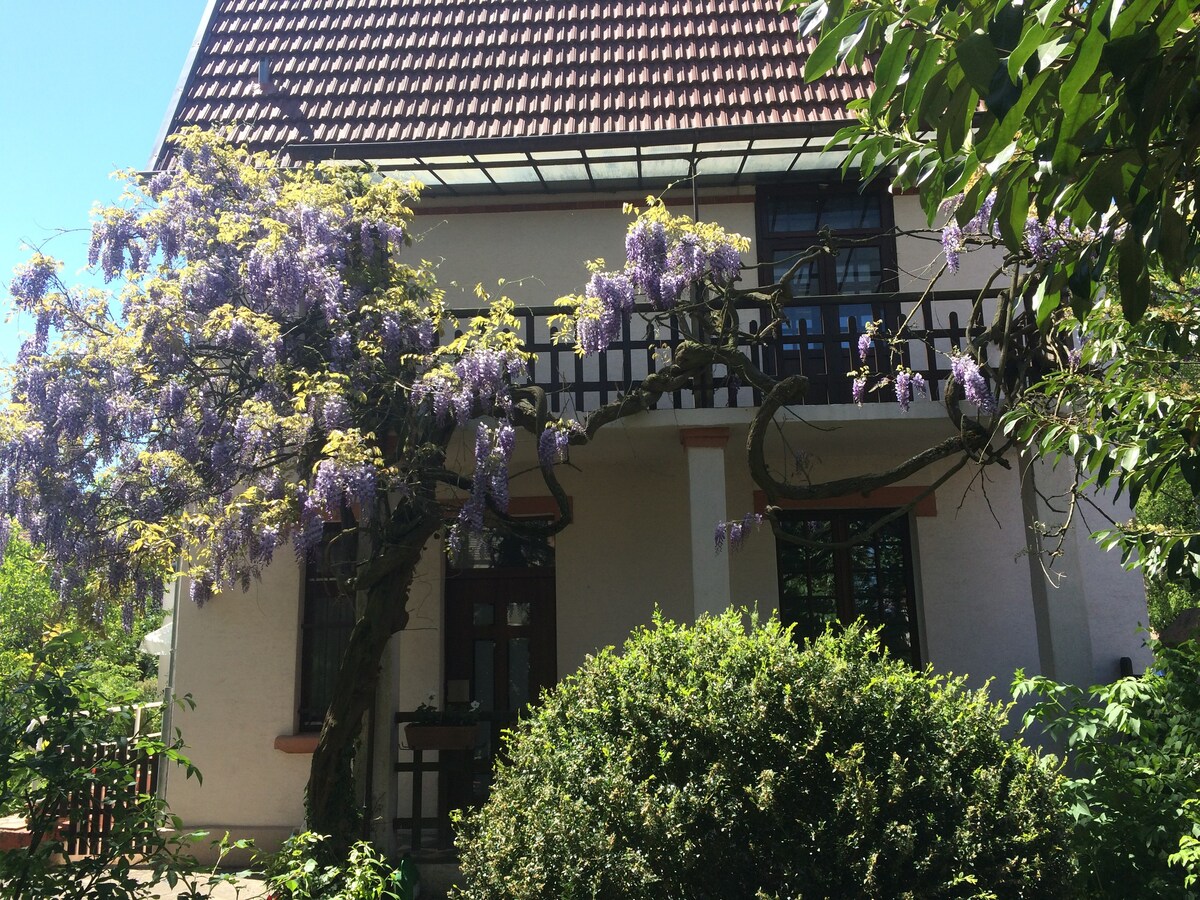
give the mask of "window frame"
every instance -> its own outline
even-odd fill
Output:
[[[898,527],[901,541],[905,606],[910,653],[906,661],[918,669],[923,663],[922,620],[919,613],[916,586],[916,561],[914,557],[913,522],[911,513],[895,520],[884,527]],[[848,508],[790,509],[782,512],[782,521],[826,521],[830,523],[830,540],[835,543],[847,540],[851,535],[849,524],[852,519],[878,519],[893,511],[887,508]],[[838,625],[843,628],[857,617],[856,600],[853,590],[852,548],[836,548],[829,551],[832,555],[834,602]],[[779,615],[784,624],[792,624],[785,617],[785,587],[784,554],[791,549],[801,549],[776,539],[776,565]],[[877,627],[884,623],[867,619],[869,627]],[[798,617],[793,621],[797,626],[802,623]],[[806,639],[813,635],[801,634]]]
[[[878,293],[895,292],[898,288],[897,250],[894,230],[895,220],[892,194],[884,187],[873,187],[864,191],[860,182],[842,180],[834,174],[791,182],[786,185],[760,186],[756,193],[756,228],[759,260],[760,284],[772,284],[770,271],[778,254],[800,252],[820,241],[821,230],[773,231],[770,226],[771,201],[790,198],[809,198],[815,195],[821,198],[870,195],[879,198],[880,222],[878,227],[843,229],[833,232],[834,236],[852,239],[871,239],[855,246],[879,246],[882,278]],[[817,260],[821,292],[819,296],[837,296],[836,257],[825,255]]]
[[[322,688],[331,695],[337,670],[357,618],[356,597],[343,589],[344,583],[326,559],[327,550],[338,540],[349,540],[341,565],[357,558],[357,531],[344,532],[341,522],[327,522],[324,526],[321,542],[306,555],[302,573],[297,672],[296,734],[318,733],[322,726],[327,705],[322,705],[318,714],[315,693],[320,696]],[[330,659],[335,659],[321,685],[315,683],[319,678],[318,664],[324,662],[328,667]],[[326,649],[319,658],[318,652],[323,643]],[[333,642],[331,653],[328,642],[331,637]]]
[[[870,304],[872,320],[881,319],[889,323],[898,322],[901,311],[899,301],[879,299],[898,290],[898,269],[894,205],[891,193],[883,187],[862,191],[860,183],[844,181],[834,175],[818,175],[784,185],[760,186],[756,194],[756,229],[758,253],[758,280],[761,287],[773,283],[775,262],[778,256],[801,252],[821,241],[821,229],[777,231],[770,228],[773,203],[791,198],[825,198],[869,195],[878,199],[879,226],[839,229],[833,235],[861,242],[853,246],[879,248],[881,278],[876,291],[838,294],[838,256],[822,255],[815,260],[819,293],[793,296],[787,307],[817,307],[822,327],[820,334],[807,335],[802,341],[786,324],[767,354],[769,375],[805,374],[810,380],[808,404],[851,403],[851,380],[847,375],[858,366],[856,339],[867,323],[855,320],[853,329],[842,331],[842,308]],[[873,392],[865,398],[874,402],[884,399],[879,392]],[[772,311],[763,307],[761,321],[770,321]]]

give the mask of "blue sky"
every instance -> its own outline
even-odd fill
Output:
[[[121,194],[121,184],[107,176],[117,168],[145,168],[205,6],[205,0],[120,0],[114,4],[92,0],[0,0],[0,282],[7,312],[7,287],[13,267],[28,255],[20,249],[22,240],[40,242],[60,228],[86,228],[93,204],[113,201]],[[85,262],[86,237],[81,234],[52,240],[45,251],[64,260],[71,281]],[[19,344],[18,335],[28,322],[0,320],[0,362],[12,362]]]

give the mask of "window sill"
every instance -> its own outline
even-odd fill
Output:
[[[296,734],[278,735],[274,741],[274,749],[291,754],[312,754],[315,750],[319,737],[318,733],[300,733]]]

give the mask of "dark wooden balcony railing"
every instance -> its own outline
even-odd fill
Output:
[[[772,377],[804,373],[810,380],[807,405],[851,403],[851,371],[859,367],[857,340],[868,321],[883,321],[886,333],[895,334],[905,321],[904,363],[925,376],[933,399],[939,399],[949,370],[949,351],[965,347],[966,326],[976,291],[937,292],[924,298],[918,293],[866,294],[798,297],[785,306],[783,332],[767,345],[746,348],[753,362]],[[554,413],[588,412],[616,398],[663,365],[665,349],[680,339],[678,319],[672,317],[655,328],[636,314],[624,327],[622,338],[604,352],[582,359],[567,344],[557,344],[547,319],[560,311],[552,307],[525,307],[515,310],[528,349],[538,355],[532,370],[533,381],[547,390]],[[659,408],[754,407],[762,400],[758,392],[729,378],[718,368],[710,390],[681,390],[660,399]],[[743,331],[756,332],[769,314],[767,308],[755,306],[741,310]],[[868,356],[874,372],[893,368],[885,350],[877,345]],[[890,391],[868,394],[868,403],[894,399]],[[454,310],[462,321],[481,312],[477,310]]]

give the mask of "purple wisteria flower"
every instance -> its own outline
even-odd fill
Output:
[[[766,518],[760,513],[747,513],[742,519],[717,523],[714,533],[715,552],[719,552],[727,542],[731,551],[740,550],[747,537],[763,523]]]
[[[961,259],[960,255],[965,248],[963,229],[952,219],[943,227],[941,242],[949,271],[954,274],[959,271]]]
[[[507,513],[509,502],[508,478],[510,459],[515,446],[516,432],[511,423],[503,422],[493,428],[482,422],[477,425],[474,454],[475,467],[471,493],[461,508],[455,526],[463,532],[479,533],[483,530],[486,505],[489,495],[497,509]]]
[[[852,398],[854,403],[860,406],[863,404],[867,385],[867,379],[861,375],[854,378],[852,384]]]
[[[870,332],[865,331],[858,336],[857,346],[860,362],[865,364],[868,353],[873,345],[873,339]]]
[[[713,251],[709,260],[709,266],[712,278],[718,285],[727,286],[736,281],[740,274],[741,268],[741,255],[737,248],[729,243],[721,243]]]
[[[1059,256],[1067,245],[1069,239],[1085,240],[1095,235],[1074,232],[1069,216],[1060,223],[1053,217],[1048,217],[1043,223],[1033,216],[1027,220],[1023,236],[1026,248],[1032,258],[1038,262],[1050,262]]]
[[[547,425],[539,437],[538,453],[540,465],[549,466],[566,461],[569,445],[569,434],[564,430]]]
[[[977,362],[967,354],[955,353],[951,358],[951,378],[963,387],[966,399],[977,407],[982,415],[992,415],[996,410],[996,402],[986,379]]]
[[[656,311],[665,311],[675,308],[688,291],[707,277],[720,287],[733,283],[740,274],[741,256],[735,237],[703,237],[691,229],[675,234],[662,222],[642,218],[633,224],[626,235],[626,263],[622,271],[594,273],[586,286],[583,299],[576,310],[573,334],[578,348],[587,355],[602,352],[621,336],[623,326],[635,309],[635,296],[641,292]]]
[[[56,277],[58,266],[54,260],[37,252],[28,262],[17,266],[14,276],[10,284],[10,292],[20,308],[27,310],[31,308],[42,300]]]
[[[895,377],[894,386],[897,402],[903,412],[908,412],[911,400],[918,396],[927,396],[927,382],[923,375],[907,369],[899,369]]]

